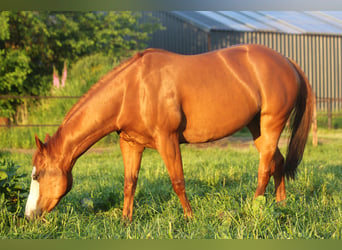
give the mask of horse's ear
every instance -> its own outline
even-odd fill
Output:
[[[35,135],[35,140],[37,147],[40,152],[44,152],[43,151],[45,148],[45,146],[43,142],[39,139],[37,135]]]
[[[45,142],[45,143],[49,141],[51,137],[50,136],[47,132],[46,134],[44,142]]]

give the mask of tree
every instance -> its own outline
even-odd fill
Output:
[[[140,22],[141,13],[127,11],[121,12],[41,12],[33,11],[7,12],[0,12],[0,95],[8,94],[23,95],[43,95],[48,93],[52,85],[52,74],[54,66],[60,72],[66,61],[70,64],[84,56],[101,52],[119,59],[128,55],[133,51],[144,48],[151,33],[162,27],[154,19],[152,23]],[[7,110],[7,114],[13,115],[19,103],[0,101],[1,110]]]
[[[26,54],[25,50],[18,48],[5,49],[2,43],[0,49],[0,94],[15,94],[24,91],[24,82],[31,71],[29,66],[30,58]],[[18,100],[0,100],[0,117],[9,117],[15,114],[16,110],[16,106],[20,103]],[[8,24],[9,14],[8,12],[0,12],[0,40],[4,41],[10,37],[9,26]]]

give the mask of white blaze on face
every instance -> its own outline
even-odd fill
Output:
[[[31,177],[32,178],[31,182],[30,191],[27,201],[25,211],[25,215],[29,218],[33,216],[37,208],[37,204],[39,196],[39,183],[37,180],[33,180],[33,178]],[[32,175],[33,176],[34,176],[36,172],[36,168],[34,166],[33,168]]]

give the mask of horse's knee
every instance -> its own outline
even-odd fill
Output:
[[[171,179],[172,185],[174,190],[177,195],[184,193],[185,193],[185,183],[184,179],[173,179],[172,181]]]
[[[127,195],[132,195],[130,194],[134,193],[136,187],[137,179],[138,178],[131,178],[129,179],[125,179],[124,186],[124,194]]]
[[[282,154],[280,152],[278,148],[274,155],[273,159],[271,163],[271,171],[270,175],[276,177],[281,177],[283,174],[284,170],[284,158]]]

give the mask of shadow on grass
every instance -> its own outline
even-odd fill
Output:
[[[167,174],[157,179],[139,178],[137,188],[134,198],[134,210],[143,209],[147,217],[157,213],[163,213],[166,209],[178,210],[181,215],[183,213],[180,201],[173,190],[171,182]],[[186,178],[186,190],[191,204],[193,199],[207,199],[211,196],[216,196],[219,192],[223,197],[227,195],[231,198],[238,200],[244,200],[253,194],[253,181],[253,177],[248,173],[243,173],[238,177],[230,177],[224,174],[214,181],[208,180],[202,180],[198,178]],[[74,193],[69,199],[69,203],[79,201],[75,206],[76,211],[81,212],[89,212],[91,213],[106,212],[116,209],[122,210],[123,206],[123,183],[115,186],[109,185],[103,186],[99,192],[102,193],[91,199],[90,204],[84,204],[84,199],[88,199],[87,194],[82,197],[78,196],[78,193]]]

